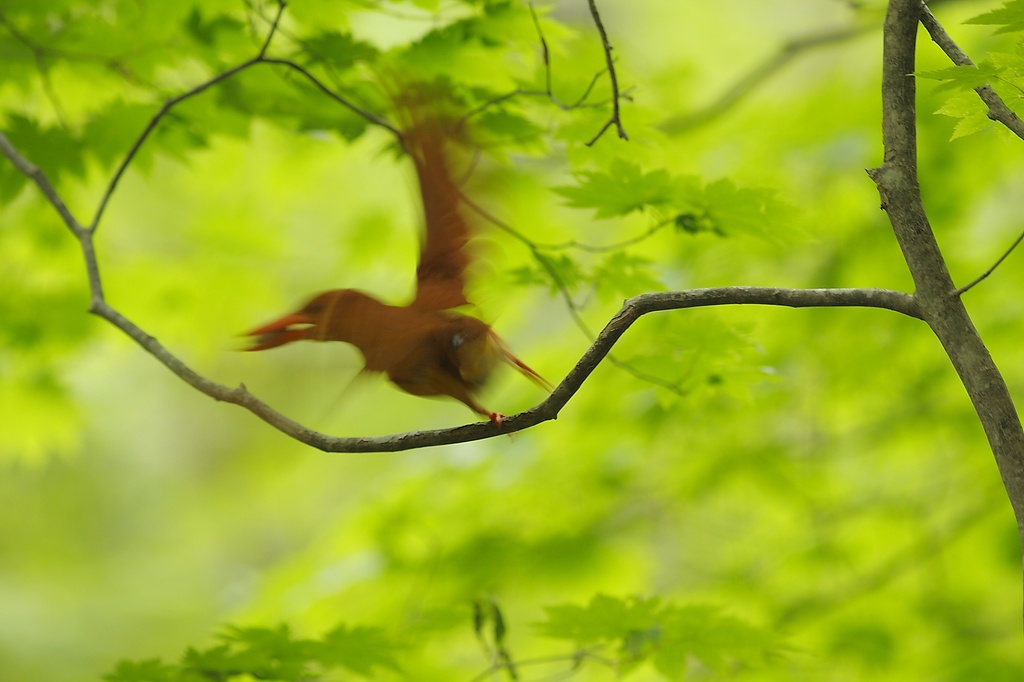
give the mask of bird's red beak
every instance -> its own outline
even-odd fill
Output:
[[[309,337],[309,332],[316,323],[315,319],[310,315],[301,311],[288,315],[268,324],[252,330],[242,335],[255,337],[253,345],[242,350],[249,351],[257,351],[272,348]]]

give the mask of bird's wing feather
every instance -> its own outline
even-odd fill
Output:
[[[445,152],[445,135],[440,123],[432,119],[418,120],[414,118],[413,127],[404,134],[405,146],[414,164],[421,192],[425,222],[425,237],[423,241],[417,273],[417,290],[413,306],[423,310],[442,310],[466,304],[465,287],[465,271],[471,260],[466,245],[470,237],[468,224],[460,209],[460,192],[451,175],[448,159]]]

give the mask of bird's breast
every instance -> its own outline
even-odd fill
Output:
[[[492,374],[495,367],[502,359],[502,353],[500,345],[488,326],[482,322],[473,318],[466,318],[449,334],[450,355],[460,378],[468,384],[475,387],[482,386]]]

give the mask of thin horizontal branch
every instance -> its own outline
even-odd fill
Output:
[[[481,422],[457,427],[376,437],[336,437],[312,430],[278,412],[249,392],[244,385],[233,388],[216,383],[195,372],[152,337],[103,301],[95,303],[90,310],[123,331],[175,374],[201,392],[219,401],[235,404],[248,410],[275,428],[298,441],[326,452],[349,453],[390,452],[479,440],[514,433],[554,419],[630,326],[642,316],[653,312],[722,305],[760,305],[794,307],[868,307],[886,309],[916,318],[921,316],[911,295],[890,290],[874,289],[793,289],[766,287],[721,287],[639,295],[627,300],[572,369],[545,401],[532,408],[506,418],[500,428],[489,422]]]
[[[1024,232],[1022,232],[1013,242],[1007,250],[996,260],[994,264],[984,271],[984,272],[969,283],[957,289],[957,294],[961,295],[981,282],[991,275],[1010,255],[1024,239]]]
[[[920,21],[926,29],[934,42],[938,45],[954,64],[974,67],[975,63],[970,58],[956,43],[938,21],[927,5],[922,1]],[[974,89],[980,98],[988,107],[988,117],[992,120],[1000,123],[1024,141],[1024,121],[1012,111],[990,85],[985,85]]]

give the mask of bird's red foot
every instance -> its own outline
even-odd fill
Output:
[[[501,428],[504,420],[507,417],[503,414],[495,412],[491,412],[488,416],[491,421],[499,428]]]

